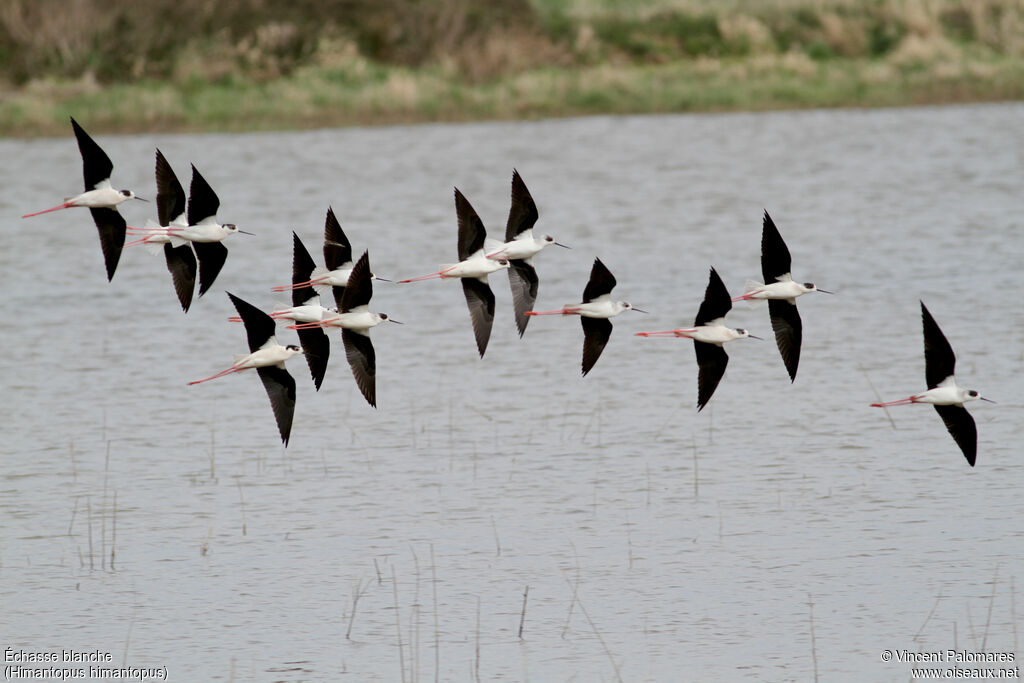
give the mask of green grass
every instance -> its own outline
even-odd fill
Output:
[[[0,14],[0,55],[17,56],[0,63],[0,136],[67,134],[67,116],[81,117],[93,131],[242,130],[591,114],[892,105],[1024,98],[1024,3],[1019,0],[869,0],[497,0],[487,5],[461,0],[425,4],[409,0],[378,0],[361,4],[366,15],[334,14],[356,0],[323,0],[306,12],[300,0],[285,14],[275,2],[258,6],[264,14],[238,14],[255,5],[221,0],[216,15],[233,28],[216,27],[169,52],[147,53],[143,47],[178,40],[177,33],[161,33],[150,40],[141,33],[115,56],[102,54],[104,23],[87,24],[36,7],[38,32],[13,31],[9,24],[13,14]],[[142,32],[150,29],[141,5],[125,5],[123,19]],[[33,36],[66,35],[66,52],[51,53],[53,43]],[[198,8],[203,0],[154,0],[154,7],[172,3]],[[20,35],[36,42],[18,43]]]

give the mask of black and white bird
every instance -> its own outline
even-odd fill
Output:
[[[778,347],[792,382],[796,377],[800,356],[802,337],[802,322],[794,299],[809,292],[833,293],[816,287],[813,283],[800,283],[793,280],[791,274],[791,255],[777,228],[767,211],[764,211],[761,254],[763,283],[749,282],[743,295],[732,300],[768,300],[769,312]]]
[[[156,201],[158,214],[158,224],[148,220],[144,229],[152,231],[140,238],[126,244],[126,247],[142,245],[154,253],[163,252],[180,305],[186,313],[192,303],[197,271],[197,263],[190,242],[175,246],[171,244],[171,237],[159,228],[187,227],[186,195],[176,175],[161,151],[157,148],[155,172],[157,187]]]
[[[329,207],[326,215],[324,235],[323,252],[326,267],[315,266],[305,281],[274,287],[274,291],[289,291],[298,288],[331,288],[338,308],[340,308],[346,286],[354,267],[352,246],[335,215],[333,208]],[[371,273],[371,278],[387,282],[391,281],[376,276]]]
[[[167,237],[171,246],[175,248],[191,243],[198,261],[199,297],[203,296],[212,285],[226,261],[228,251],[222,242],[230,235],[236,233],[251,234],[230,223],[219,224],[216,215],[220,204],[218,196],[193,164],[185,225],[172,223],[165,227],[127,228],[130,233],[152,238]]]
[[[108,279],[112,281],[125,240],[126,224],[116,208],[120,204],[131,199],[142,199],[129,190],[120,190],[113,188],[110,181],[113,165],[108,156],[72,117],[71,122],[83,162],[83,172],[85,192],[65,199],[61,204],[45,210],[23,215],[26,218],[72,207],[88,207],[99,233]]]
[[[281,346],[275,338],[275,321],[269,315],[234,295],[227,293],[245,325],[250,353],[237,356],[231,367],[212,376],[188,383],[193,385],[252,368],[256,369],[266,389],[284,446],[288,446],[296,399],[296,383],[285,367],[285,361],[293,356],[303,352],[300,347],[293,345]]]
[[[454,192],[458,226],[458,263],[441,265],[439,271],[431,274],[399,281],[405,283],[437,278],[447,279],[460,277],[469,311],[480,357],[484,356],[489,339],[494,318],[495,298],[486,278],[489,274],[509,267],[509,261],[503,258],[489,259],[485,250],[486,230],[480,218],[469,202],[456,187]]]
[[[611,300],[610,293],[616,285],[615,278],[599,258],[595,258],[587,285],[584,290],[582,303],[574,304],[566,304],[563,308],[549,311],[526,311],[527,316],[546,315],[579,315],[584,334],[582,365],[582,375],[586,376],[599,359],[609,339],[613,326],[609,319],[629,310],[644,313],[648,312],[634,307],[628,302]]]
[[[716,270],[712,267],[710,271],[709,281],[693,327],[659,332],[639,332],[636,336],[653,337],[680,337],[693,339],[696,356],[699,368],[698,379],[698,413],[709,402],[725,372],[728,362],[728,356],[723,347],[724,343],[737,339],[748,338],[761,339],[740,328],[732,329],[725,325],[724,319],[733,305],[727,290]]]
[[[296,324],[289,327],[300,332],[321,328],[340,327],[347,358],[358,386],[368,403],[376,409],[376,396],[375,385],[376,367],[375,352],[370,337],[370,329],[384,322],[399,323],[383,313],[373,313],[369,311],[369,303],[372,297],[372,276],[369,265],[368,252],[365,252],[353,268],[344,291],[341,307],[336,315],[324,317],[322,321]]]
[[[488,258],[503,258],[509,261],[509,278],[513,299],[515,318],[520,337],[524,334],[530,318],[526,313],[532,310],[537,297],[539,281],[532,259],[546,247],[553,244],[564,248],[570,248],[556,241],[549,235],[534,236],[533,229],[539,217],[537,206],[518,171],[514,170],[512,180],[510,209],[506,227],[505,243],[487,245]]]
[[[921,306],[922,313],[927,390],[899,400],[871,404],[872,408],[921,403],[933,405],[945,424],[949,432],[962,451],[971,468],[975,465],[977,450],[977,432],[975,422],[963,404],[970,401],[979,400],[996,403],[979,395],[978,391],[960,388],[954,378],[956,357],[948,341],[922,301]]]

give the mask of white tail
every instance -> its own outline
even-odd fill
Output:
[[[748,294],[763,288],[764,286],[763,284],[757,281],[752,280],[748,280],[745,285],[744,294]]]

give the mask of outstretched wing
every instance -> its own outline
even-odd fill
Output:
[[[517,170],[514,170],[512,181],[511,198],[511,204],[506,228],[505,241],[508,242],[513,240],[522,233],[532,229],[538,219],[539,215],[536,205],[526,186]]]
[[[581,322],[584,332],[584,339],[582,365],[582,375],[586,376],[596,363],[601,355],[610,337],[613,326],[608,318],[598,318],[580,317]]]
[[[110,179],[113,167],[112,163],[107,155],[73,118],[70,118],[83,162],[83,174],[85,190],[89,191],[94,189],[101,183]]]
[[[967,461],[971,467],[975,466],[977,445],[977,432],[975,422],[967,410],[961,405],[934,405],[936,410],[944,422],[949,432],[962,451]]]
[[[770,316],[778,348],[792,381],[795,381],[800,357],[802,334],[802,322],[794,300],[768,300]]]
[[[514,259],[509,261],[510,267],[508,271],[512,294],[514,307],[515,318],[520,337],[524,335],[530,317],[525,313],[532,310],[537,297],[539,280],[535,268],[526,260]]]
[[[495,299],[492,291],[487,283],[474,278],[461,278],[462,285],[469,310],[480,357],[483,358],[489,339],[494,317]]]
[[[98,231],[108,277],[108,281],[111,281],[119,261],[125,240],[126,228],[125,221],[116,208],[101,208],[91,207],[90,211]]]
[[[698,384],[698,413],[709,402],[725,372],[728,361],[728,356],[723,347],[717,344],[695,341],[694,346],[699,367]]]
[[[293,418],[296,399],[296,385],[293,377],[283,367],[275,366],[265,366],[256,369],[263,383],[269,398],[284,446],[288,445]]]

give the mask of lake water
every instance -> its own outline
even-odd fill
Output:
[[[161,257],[128,249],[111,284],[106,282],[95,228],[81,208],[21,220],[81,187],[80,159],[73,138],[0,142],[2,374],[0,501],[0,629],[6,647],[27,652],[102,651],[112,666],[165,667],[170,680],[812,681],[907,681],[911,664],[881,661],[883,651],[1015,651],[1024,610],[1024,522],[1021,373],[1024,368],[1024,126],[1024,105],[603,118],[232,135],[96,136],[115,163],[114,183],[154,199],[154,149],[160,147],[186,185],[192,161],[221,196],[220,217],[256,234],[231,236],[227,263],[212,291],[182,314]],[[519,340],[504,272],[490,277],[499,306],[487,355],[478,359],[461,287],[454,282],[376,283],[373,307],[406,324],[376,327],[378,410],[370,409],[356,389],[336,331],[324,388],[315,393],[302,358],[288,364],[299,385],[291,445],[282,449],[265,392],[253,372],[189,387],[247,349],[225,289],[267,310],[290,275],[292,229],[319,259],[325,210],[332,204],[357,253],[369,248],[374,273],[396,279],[431,272],[457,254],[452,186],[466,193],[494,237],[503,234],[513,167],[521,172],[540,208],[539,229],[573,248],[546,250],[538,259],[540,311],[578,300],[597,256],[619,280],[614,294],[651,313],[619,315],[605,353],[588,377],[580,378],[582,332],[576,318],[535,318]],[[713,264],[734,295],[759,274],[762,210],[769,210],[792,251],[795,277],[837,293],[802,297],[804,343],[799,375],[791,385],[775,346],[765,305],[737,304],[728,321],[768,340],[729,343],[730,367],[708,408],[696,413],[696,362],[690,341],[632,336],[692,323]],[[892,408],[893,425],[872,403],[925,389],[919,299],[924,300],[959,356],[958,380],[999,404],[971,403],[979,434],[977,468],[970,468],[931,407]],[[121,211],[134,226],[155,215],[154,205],[131,201]]]

